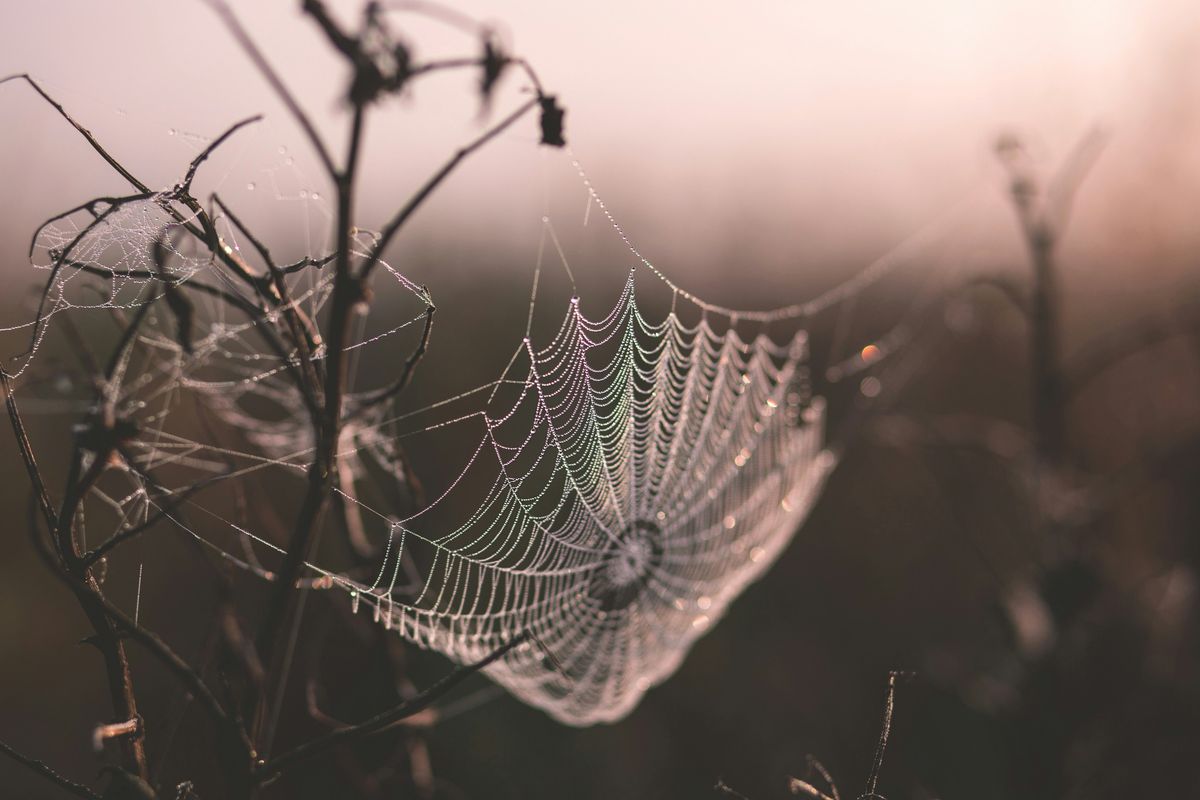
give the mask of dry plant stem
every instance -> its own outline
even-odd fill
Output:
[[[75,594],[96,633],[92,640],[105,658],[110,693],[116,716],[123,720],[139,718],[127,659],[118,626],[157,657],[189,690],[214,717],[223,736],[244,745],[230,749],[235,753],[240,749],[245,756],[241,771],[248,773],[250,767],[249,742],[198,675],[157,636],[131,620],[104,597],[86,562],[79,556],[72,533],[70,521],[87,490],[97,477],[110,453],[97,453],[92,466],[82,476],[81,454],[77,451],[73,460],[67,494],[60,512],[55,512],[37,464],[6,372],[0,371],[8,412],[21,454],[48,527],[56,536],[59,560],[54,572]],[[128,770],[144,779],[148,778],[142,736],[118,739]]]
[[[360,282],[350,272],[350,231],[353,224],[354,188],[365,115],[363,107],[358,104],[354,109],[345,170],[339,171],[333,164],[323,143],[301,108],[290,97],[287,89],[226,9],[226,19],[244,47],[308,134],[324,163],[337,192],[335,267],[328,338],[326,343],[323,405],[316,431],[316,453],[308,473],[308,486],[259,635],[259,650],[268,666],[268,684],[277,687],[273,708],[265,709],[267,728],[260,737],[263,753],[269,753],[281,702],[286,687],[290,646],[280,648],[277,641],[284,631],[296,632],[303,599],[297,595],[296,583],[310,552],[332,489],[336,453],[348,375],[345,348],[355,307],[366,299]]]
[[[489,142],[539,104],[539,98],[533,98],[520,106],[505,118],[480,136],[460,149],[435,173],[423,185],[384,227],[361,269],[361,280],[366,281],[381,259],[384,251],[394,237],[411,216],[447,176],[466,158]]]
[[[67,213],[88,211],[94,219],[57,257],[46,292],[60,269],[69,264],[95,274],[118,274],[72,261],[71,249],[115,210],[128,204],[154,199],[177,224],[203,243],[230,272],[253,290],[261,306],[235,293],[194,281],[174,282],[162,264],[144,277],[165,283],[169,293],[176,287],[209,294],[248,314],[275,353],[283,358],[313,417],[316,445],[307,488],[259,634],[268,685],[276,687],[275,698],[257,697],[256,720],[268,722],[261,738],[265,752],[271,745],[304,603],[298,579],[313,547],[332,492],[348,377],[346,347],[354,314],[370,300],[367,280],[390,242],[410,217],[457,165],[537,105],[543,93],[527,63],[516,59],[537,85],[538,95],[460,150],[416,192],[388,223],[356,274],[351,261],[351,234],[357,168],[365,118],[364,102],[355,103],[345,168],[339,171],[315,127],[223,1],[208,0],[303,130],[337,189],[336,248],[332,256],[279,268],[259,242],[223,204],[222,210],[259,250],[271,274],[257,277],[240,255],[223,247],[212,219],[189,192],[198,169],[225,140],[256,117],[236,123],[192,161],[182,182],[160,196],[130,173],[30,77],[21,74],[0,81],[23,79],[73,126],[108,164],[139,192],[125,197],[96,199]],[[76,447],[61,507],[54,509],[23,426],[7,373],[2,374],[9,414],[34,492],[57,552],[45,551],[55,574],[72,589],[97,633],[91,640],[105,657],[115,716],[122,721],[139,720],[122,637],[138,641],[172,673],[217,723],[221,759],[229,771],[231,795],[252,796],[257,779],[250,775],[254,742],[193,669],[156,635],[131,620],[105,598],[90,570],[102,556],[136,534],[115,537],[92,553],[81,555],[74,523],[86,496],[112,459],[122,454],[134,469],[133,457],[123,448],[111,390],[114,374],[125,370],[137,332],[150,306],[145,304],[126,328],[99,387],[100,413],[88,423],[86,446],[93,459],[85,469],[84,439]],[[360,736],[367,736],[423,709],[471,673],[486,666],[529,637],[521,636],[480,662],[459,669],[401,707],[311,743],[277,761],[270,777],[312,754]],[[314,365],[320,333],[291,301],[283,275],[311,266],[322,266],[332,260],[335,264],[322,375]],[[429,304],[422,339],[395,382],[379,391],[373,402],[388,400],[404,390],[428,344],[434,310]],[[143,779],[148,778],[141,736],[124,736],[119,739],[125,770]],[[467,59],[428,64],[419,74],[485,62]],[[328,32],[334,22],[313,12],[323,6],[312,0],[303,5]],[[358,40],[348,40],[355,68],[364,71]],[[279,326],[290,332],[296,348],[290,352],[279,336]],[[190,220],[176,202],[195,214]],[[277,306],[284,325],[269,309]]]
[[[328,174],[333,174],[337,171],[328,150],[311,122],[300,106],[298,102],[264,56],[230,8],[223,0],[205,0],[221,18],[226,27],[286,107],[291,115],[301,127]]]
[[[215,193],[212,200],[254,247],[267,266],[275,292],[278,296],[278,303],[297,351],[299,366],[303,379],[301,384],[309,388],[309,396],[321,386],[320,379],[315,369],[313,355],[310,345],[309,332],[300,318],[300,313],[292,298],[283,274],[271,257],[268,249],[240,220],[221,200]],[[311,402],[315,405],[315,398]]]
[[[889,672],[887,691],[883,719],[878,743],[862,797],[867,798],[877,797],[878,780],[892,726],[896,686],[901,673]]]
[[[95,138],[91,132],[73,119],[58,102],[45,92],[39,84],[27,74],[17,74],[0,79],[0,84],[15,80],[23,80],[27,83],[61,115],[69,124],[83,136],[95,152],[99,154],[108,164],[132,185],[140,191],[147,194],[151,192],[150,188],[141,182],[124,168]]]
[[[72,523],[79,500],[82,496],[79,485],[69,484],[61,512],[55,512],[22,421],[8,373],[0,369],[7,410],[25,467],[35,491],[49,530],[55,531],[58,544],[59,568],[56,572],[68,585],[76,596],[95,633],[93,640],[105,660],[107,683],[114,715],[119,721],[137,718],[138,714],[127,657],[119,635],[104,610],[104,600],[95,578],[79,557],[72,534]],[[119,744],[125,770],[144,778],[148,775],[144,746],[141,737],[120,739]],[[72,468],[73,477],[79,474],[78,455]]]
[[[1031,304],[1031,361],[1034,384],[1033,388],[1034,428],[1038,452],[1044,464],[1052,467],[1058,465],[1063,455],[1065,427],[1065,420],[1059,359],[1058,284],[1054,259],[1055,236],[1048,223],[1033,218],[1027,209],[1023,209],[1021,215],[1034,272],[1034,288]]]
[[[436,187],[465,159],[538,104],[537,99],[531,100],[463,148],[426,182],[385,227],[357,277],[351,273],[350,244],[357,167],[366,112],[361,102],[354,105],[345,169],[338,171],[313,124],[226,6],[213,1],[229,28],[311,140],[337,192],[335,271],[325,362],[326,369],[321,423],[316,431],[317,451],[309,471],[308,486],[259,636],[259,646],[281,699],[286,683],[290,646],[281,648],[278,641],[283,632],[298,630],[294,620],[302,605],[297,593],[297,580],[307,560],[332,489],[347,378],[347,366],[344,349],[354,311],[368,300],[367,281],[387,245]],[[318,2],[305,2],[303,7],[326,31],[338,33]],[[279,701],[267,713],[267,728],[259,738],[264,752],[269,752]],[[355,49],[345,41],[339,49],[349,57]]]
[[[508,652],[529,640],[529,634],[520,634],[494,652],[475,662],[459,667],[418,695],[360,724],[337,730],[303,745],[268,762],[260,771],[261,780],[268,780],[334,748],[379,732],[426,709],[464,680],[505,656]]]
[[[401,393],[409,383],[417,365],[423,357],[427,350],[431,335],[436,307],[430,303],[426,309],[424,325],[421,338],[416,348],[407,359],[397,379],[391,384],[377,391],[363,400],[364,407],[370,407],[385,402]]]
[[[59,774],[43,762],[23,755],[0,740],[0,752],[20,764],[26,767],[50,781],[71,794],[89,800],[101,800],[100,796],[87,787],[70,780]]]

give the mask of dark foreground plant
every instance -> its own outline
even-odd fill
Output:
[[[11,370],[0,371],[7,411],[33,491],[32,540],[46,567],[77,600],[94,632],[87,641],[102,654],[113,717],[93,733],[97,750],[113,752],[104,798],[200,797],[252,798],[286,773],[418,716],[463,680],[532,638],[524,632],[496,651],[358,724],[330,721],[333,730],[277,753],[275,745],[307,592],[301,576],[328,513],[337,512],[349,550],[372,556],[345,496],[354,491],[337,469],[338,444],[347,423],[396,398],[408,385],[428,345],[436,310],[427,292],[423,331],[417,345],[390,382],[347,403],[351,390],[347,351],[354,321],[370,312],[373,279],[388,247],[418,208],[464,160],[532,111],[539,111],[542,144],[563,147],[563,111],[525,61],[505,51],[492,30],[445,8],[421,2],[366,6],[354,31],[342,26],[319,0],[304,0],[301,8],[351,70],[345,97],[350,117],[346,150],[336,158],[303,108],[226,4],[209,2],[303,132],[334,190],[333,248],[329,255],[281,265],[223,198],[213,195],[204,202],[193,193],[193,179],[212,153],[253,118],[236,123],[197,155],[178,184],[166,192],[152,191],[28,75],[15,75],[0,82],[23,81],[47,101],[133,189],[128,195],[94,199],[47,222],[83,212],[92,219],[73,240],[51,252],[53,262],[31,341],[32,352],[48,325],[48,297],[62,272],[73,269],[107,279],[151,282],[157,290],[128,314],[113,310],[122,333],[108,357],[99,360],[81,339],[75,350],[96,389],[91,412],[76,427],[67,478],[56,501],[26,431]],[[198,298],[224,307],[228,315],[248,321],[268,352],[279,358],[301,402],[313,446],[302,499],[281,546],[283,553],[263,609],[238,609],[229,578],[218,566],[207,565],[222,599],[216,625],[220,647],[208,648],[209,658],[225,653],[215,678],[210,663],[190,663],[160,636],[113,604],[102,587],[108,558],[129,542],[183,511],[183,503],[214,481],[208,479],[169,493],[130,442],[139,434],[139,421],[123,412],[116,390],[133,364],[140,331],[161,307],[170,319],[181,351],[192,353]],[[516,69],[531,82],[532,96],[459,149],[401,205],[365,248],[354,236],[363,136],[372,109],[432,73],[475,70],[485,111],[502,74]],[[146,650],[210,721],[212,754],[192,761],[218,766],[217,775],[195,775],[173,787],[157,780],[179,721],[142,718],[127,646]],[[90,234],[126,208],[149,201],[170,219],[151,246],[152,269],[116,269],[77,259],[72,251]],[[89,549],[80,548],[82,509],[110,469],[131,473],[159,503],[158,512]],[[479,44],[476,56],[420,62],[390,27],[395,12],[420,14],[465,30]],[[290,276],[321,271],[332,266],[325,314],[311,315],[292,296]],[[171,270],[171,258],[185,240],[204,254],[218,271],[218,280],[182,279]],[[5,744],[0,752],[79,797],[100,795]],[[218,219],[249,242],[262,265],[258,268],[222,240]],[[375,642],[397,684],[406,684],[401,656],[380,637]],[[407,471],[407,459],[396,444],[396,471]],[[418,483],[410,473],[405,476],[415,502]],[[245,631],[249,616],[259,619],[255,634]],[[423,790],[415,768],[411,781]],[[67,320],[67,335],[79,336]]]

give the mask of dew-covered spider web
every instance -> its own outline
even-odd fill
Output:
[[[419,408],[381,399],[380,390],[406,365],[403,347],[378,379],[359,371],[346,410],[337,456],[339,505],[351,556],[319,547],[302,580],[307,588],[345,593],[348,609],[461,664],[478,660],[520,636],[530,637],[488,668],[488,674],[517,697],[572,725],[618,720],[679,666],[691,647],[784,550],[817,500],[836,459],[826,444],[826,400],[814,390],[807,319],[848,300],[932,237],[928,230],[850,280],[810,301],[767,312],[731,311],[688,294],[634,250],[580,170],[589,208],[596,203],[635,258],[617,300],[601,307],[575,295],[558,306],[556,333],[515,338],[509,359],[473,388]],[[34,263],[51,273],[36,324],[24,325],[35,353],[62,312],[92,308],[126,318],[149,306],[133,345],[100,389],[118,417],[132,422],[119,479],[92,490],[96,507],[79,534],[93,549],[156,521],[192,537],[222,562],[271,582],[287,537],[260,517],[286,518],[296,503],[314,450],[313,428],[295,375],[303,366],[298,351],[272,331],[283,309],[260,307],[254,293],[198,243],[170,233],[196,217],[168,191],[132,200],[91,203],[42,227],[33,245]],[[396,319],[363,318],[349,349],[360,353],[401,338],[410,348],[419,337],[432,296],[388,264],[382,273],[406,299]],[[315,327],[332,292],[326,240],[284,270],[293,303]],[[420,453],[461,453],[441,484],[418,486]],[[216,212],[220,247],[262,274],[240,230]],[[670,310],[638,302],[645,285],[669,290]],[[158,301],[187,287],[192,311]],[[359,256],[373,243],[370,231],[355,231]],[[772,336],[770,325],[784,321],[792,330]],[[489,336],[487,331],[457,331],[458,336]]]

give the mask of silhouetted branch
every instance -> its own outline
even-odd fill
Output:
[[[28,74],[17,74],[0,79],[0,84],[15,80],[24,80],[76,130],[82,135],[95,152],[101,156],[105,161],[127,181],[142,193],[147,194],[151,193],[151,189],[135,177],[121,164],[99,143],[91,132],[80,124],[65,111],[64,107],[55,100]]]
[[[461,666],[444,677],[423,692],[391,709],[353,726],[334,731],[297,748],[268,762],[259,772],[261,780],[268,780],[334,748],[380,732],[394,724],[427,708],[467,678],[475,674],[506,655],[511,650],[529,640],[530,636],[526,633],[517,636],[487,656],[473,663]]]
[[[336,179],[337,170],[325,144],[308,116],[237,18],[230,7],[222,0],[204,0],[215,11],[231,34],[261,74],[267,81],[303,131],[331,179]]]
[[[436,307],[430,303],[426,309],[423,331],[417,346],[406,360],[400,374],[393,383],[367,396],[362,402],[364,408],[372,407],[393,398],[402,392],[410,382],[415,369],[427,350],[431,334]]]
[[[101,800],[100,796],[84,785],[75,782],[61,775],[44,763],[36,759],[23,755],[2,741],[0,741],[0,752],[22,765],[57,785],[69,793],[87,800]]]
[[[365,282],[381,259],[384,251],[391,241],[411,216],[443,181],[467,157],[478,150],[513,124],[539,103],[539,98],[534,98],[523,104],[500,122],[480,136],[460,149],[435,173],[426,182],[393,217],[382,230],[369,255],[361,268],[360,279]]]

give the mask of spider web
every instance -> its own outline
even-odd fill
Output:
[[[555,334],[542,344],[527,334],[497,379],[424,408],[407,410],[375,401],[375,390],[350,395],[338,450],[339,494],[360,527],[356,534],[369,563],[346,568],[308,564],[307,588],[346,592],[350,607],[412,642],[464,663],[480,659],[521,635],[532,637],[487,669],[490,676],[518,697],[572,726],[614,721],[629,713],[647,690],[673,674],[695,641],[720,619],[732,601],[776,560],[811,510],[836,459],[825,443],[826,401],[813,393],[805,328],[778,342],[761,331],[744,337],[739,322],[799,321],[852,297],[930,238],[927,231],[835,289],[809,302],[768,312],[733,311],[706,302],[675,285],[634,248],[579,169],[588,194],[638,260],[615,303],[604,315],[585,315],[579,296],[570,298]],[[104,389],[120,415],[136,421],[132,461],[122,466],[127,491],[92,490],[113,521],[88,525],[118,538],[157,519],[173,525],[234,566],[269,580],[282,549],[248,512],[200,495],[208,486],[228,486],[246,502],[248,481],[302,479],[314,448],[312,427],[292,376],[300,355],[265,348],[261,324],[231,317],[226,305],[213,299],[197,312],[190,341],[181,343],[177,322],[155,305],[128,356]],[[35,353],[51,316],[69,310],[139,308],[162,295],[167,285],[190,281],[246,298],[251,297],[205,254],[175,246],[162,232],[180,222],[166,193],[123,204],[85,206],[46,225],[34,240],[35,263],[52,273],[31,346]],[[403,448],[410,438],[451,429],[471,445],[456,476],[414,511],[415,484]],[[376,331],[362,330],[350,349],[360,350],[418,325],[431,298],[387,263],[385,272],[420,309]],[[295,303],[315,319],[331,295],[331,278],[317,267],[288,275]],[[638,301],[639,274],[671,289],[672,309],[660,319],[644,312]],[[107,277],[106,292],[88,301],[77,287],[84,272]],[[224,249],[241,252],[234,229],[221,221]],[[360,230],[356,244],[362,255],[373,240]],[[168,253],[149,258],[156,242],[168,244]]]

